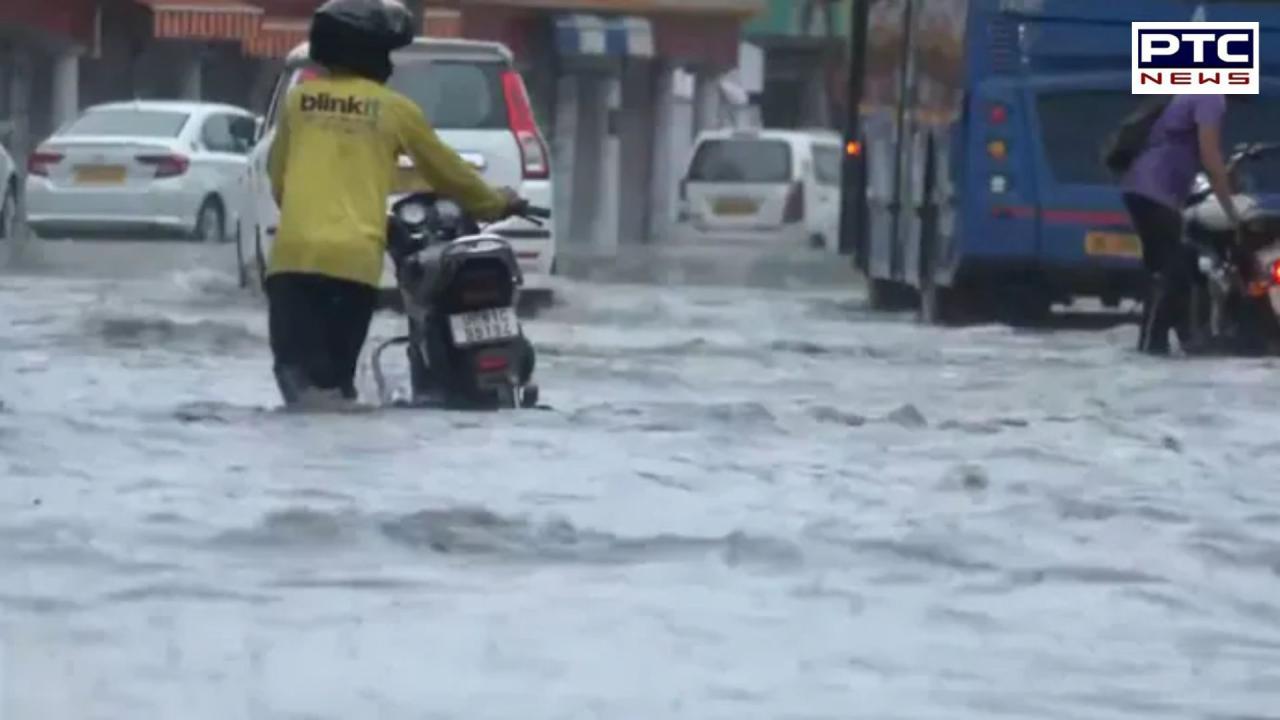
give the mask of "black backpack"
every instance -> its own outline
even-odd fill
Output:
[[[1102,163],[1116,176],[1123,175],[1146,147],[1152,128],[1172,100],[1172,96],[1158,96],[1143,103],[1121,122],[1120,126],[1103,144]]]

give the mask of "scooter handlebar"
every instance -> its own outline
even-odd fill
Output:
[[[552,214],[550,209],[538,206],[527,205],[520,214],[523,217],[530,219],[536,219],[545,220],[550,219]]]

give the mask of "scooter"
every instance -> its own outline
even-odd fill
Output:
[[[1189,354],[1221,354],[1255,356],[1280,354],[1280,209],[1264,208],[1256,195],[1256,176],[1248,171],[1254,163],[1280,161],[1280,144],[1248,144],[1237,147],[1229,158],[1228,167],[1236,192],[1233,201],[1240,219],[1239,228],[1233,228],[1204,175],[1199,176],[1184,211],[1184,242],[1194,255],[1196,273],[1190,295],[1191,338]]]
[[[516,310],[523,277],[511,246],[499,236],[486,232],[456,204],[427,191],[405,195],[391,205],[387,222],[388,252],[391,256],[407,322],[407,334],[381,343],[372,354],[372,369],[380,398],[387,404],[414,407],[440,407],[450,409],[489,410],[537,407],[540,389],[532,381],[536,360],[534,348],[524,335]],[[390,398],[381,363],[382,352],[394,345],[407,345],[411,392],[408,401]],[[551,217],[548,209],[527,206],[519,216],[536,223]]]

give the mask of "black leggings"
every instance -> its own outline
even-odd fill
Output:
[[[1163,355],[1169,351],[1169,331],[1174,329],[1184,344],[1189,340],[1190,291],[1194,276],[1194,257],[1182,243],[1183,221],[1181,212],[1141,196],[1126,193],[1123,198],[1130,216],[1142,242],[1144,265],[1149,277],[1149,289],[1143,312],[1142,329],[1139,338],[1139,351]]]
[[[276,377],[286,403],[296,402],[299,391],[309,387],[327,390],[339,389],[348,399],[356,399],[355,376],[359,357],[367,336],[377,300],[377,289],[362,284],[311,274],[283,273],[270,276],[265,284],[269,307],[269,333]]]

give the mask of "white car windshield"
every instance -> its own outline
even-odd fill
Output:
[[[112,109],[90,110],[71,123],[62,133],[69,135],[95,135],[172,138],[179,136],[190,114],[174,111],[122,108]]]

